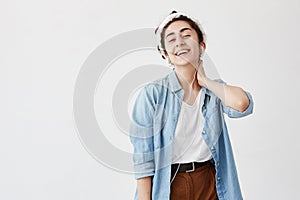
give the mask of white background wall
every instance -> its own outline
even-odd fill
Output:
[[[12,200],[17,199],[57,199],[87,200],[106,199],[131,199],[134,191],[135,183],[133,176],[114,171],[103,166],[91,157],[83,147],[77,135],[72,112],[72,100],[75,81],[81,66],[90,53],[104,41],[122,32],[145,27],[155,27],[173,8],[190,14],[199,20],[207,33],[207,51],[214,62],[222,78],[230,84],[241,86],[252,93],[255,103],[254,114],[245,118],[236,120],[227,118],[227,122],[230,133],[242,188],[245,199],[266,200],[297,199],[300,179],[298,158],[300,133],[297,127],[299,120],[300,85],[298,79],[299,75],[300,51],[300,4],[298,0],[198,1],[81,1],[77,0],[67,1],[8,0],[0,2],[0,74],[1,102],[0,151],[0,199]]]

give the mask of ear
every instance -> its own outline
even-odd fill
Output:
[[[202,46],[204,51],[206,48],[206,44],[203,40],[201,43],[200,41],[200,49]]]
[[[169,56],[166,50],[162,50],[161,53],[164,58],[165,59],[169,60]]]
[[[169,56],[165,51],[163,55],[167,62],[167,63],[171,64],[171,61]]]
[[[167,63],[171,63],[171,61],[168,55],[166,55],[166,60],[169,62]]]

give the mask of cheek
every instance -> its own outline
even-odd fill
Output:
[[[176,59],[175,55],[169,53],[168,56],[169,60],[172,62],[176,60]]]
[[[168,54],[172,53],[174,49],[173,45],[167,44],[166,43],[165,48]]]
[[[198,55],[199,55],[201,51],[199,45],[199,44],[194,43],[192,44],[191,45],[191,46],[193,50],[193,54]]]

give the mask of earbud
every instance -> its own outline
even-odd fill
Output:
[[[200,44],[201,50],[200,59],[203,59],[204,55],[204,51],[205,51],[204,47],[201,45]]]

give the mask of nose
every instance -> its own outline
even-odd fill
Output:
[[[176,41],[176,47],[186,44],[184,42],[184,40],[180,35]]]

